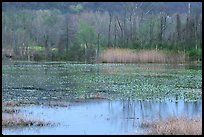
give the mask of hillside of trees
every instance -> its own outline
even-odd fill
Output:
[[[135,50],[147,49],[150,50],[163,50],[168,52],[181,53],[186,55],[188,60],[193,61],[198,60],[202,60],[202,2],[126,2],[54,2],[2,2],[2,58],[9,57],[20,60],[59,60],[87,62],[95,62],[100,53],[106,49],[111,48],[125,48]]]

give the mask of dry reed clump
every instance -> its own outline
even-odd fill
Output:
[[[89,98],[90,99],[108,99],[106,98],[101,94],[99,93],[94,93],[96,94],[91,94]]]
[[[101,62],[114,63],[181,63],[185,61],[185,56],[181,54],[171,53],[172,54],[163,52],[165,51],[146,50],[142,50],[135,52],[132,51],[134,50],[126,49],[115,48],[111,48],[106,50],[100,55],[100,60]]]
[[[20,111],[20,109],[17,109],[13,107],[2,107],[2,112],[5,113],[13,114],[14,113],[19,113]]]
[[[67,107],[71,104],[66,103],[68,102],[58,101],[51,101],[47,102],[42,102],[41,104],[50,106],[51,107]]]
[[[22,100],[19,100],[15,101],[9,101],[3,102],[2,106],[8,107],[12,107],[19,106],[23,104],[35,104],[35,102],[34,101]]]
[[[3,102],[3,106],[7,107],[5,108],[10,107],[16,107],[22,105],[28,104],[31,105],[29,104],[40,105],[46,105],[52,107],[67,107],[70,105],[66,102],[60,101],[33,101],[23,100],[19,100],[17,101],[11,101]]]
[[[2,127],[7,127],[22,126],[39,126],[52,125],[52,123],[50,122],[46,122],[42,120],[36,119],[31,119],[27,118],[22,115],[14,113],[15,114],[2,113]]]
[[[151,123],[144,123],[143,122],[142,127],[146,128],[144,127],[148,128],[147,133],[147,134],[152,135],[202,135],[202,117],[198,117],[193,119],[189,119],[184,117],[180,118],[170,118],[165,121],[159,121]]]
[[[43,120],[33,118],[25,117],[21,112],[20,114],[21,110],[19,108],[15,108],[23,104],[39,104],[39,102],[30,101],[24,100],[18,100],[20,101],[15,101],[3,102],[2,105],[2,127],[7,127],[24,126],[39,126],[54,125],[54,123],[48,122],[47,122]],[[63,102],[44,102],[42,103],[51,106],[59,106],[63,107],[68,106]]]

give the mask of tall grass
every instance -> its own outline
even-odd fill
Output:
[[[39,104],[43,105],[47,105],[51,107],[66,107],[70,104],[65,103],[67,102],[57,101],[39,102],[24,100],[17,100],[19,101],[14,101],[2,102],[2,127],[8,127],[25,126],[39,126],[54,125],[55,123],[49,121],[45,121],[42,119],[28,117],[21,112],[20,108],[17,107],[23,105],[28,104],[34,104],[39,105]]]
[[[31,125],[39,126],[52,125],[52,123],[50,122],[46,122],[43,120],[30,118],[23,116],[25,115],[15,113],[11,114],[6,113],[2,113],[2,127],[8,127],[23,126],[33,126]]]
[[[162,121],[158,121],[150,123],[145,123],[145,121],[142,125],[143,127],[147,127],[148,129],[146,134],[153,135],[202,135],[202,118],[200,115],[199,117],[193,118],[192,119],[184,117],[178,117],[180,118],[173,117],[166,119],[168,120]]]
[[[100,55],[100,60],[101,62],[112,63],[181,63],[185,62],[185,56],[182,54],[172,53],[159,50],[158,51],[154,50],[142,50],[135,52],[133,50],[129,49],[111,48],[106,50]]]
[[[62,101],[33,101],[23,100],[19,100],[17,101],[10,101],[2,102],[3,106],[8,107],[14,107],[24,105],[28,104],[27,105],[33,104],[38,105],[44,105],[52,107],[67,107],[71,104],[66,103],[68,102]],[[9,111],[8,108],[4,111]]]
[[[21,112],[20,114],[20,109],[18,109],[16,108],[16,104],[14,105],[13,101],[11,104],[7,103],[6,106],[2,106],[2,127],[7,127],[24,126],[32,126],[30,125],[41,126],[49,125],[53,124],[51,122],[47,122],[43,120],[25,117]]]

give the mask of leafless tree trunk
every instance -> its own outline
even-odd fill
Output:
[[[165,37],[166,23],[166,14],[162,12],[160,14],[161,18],[160,16],[160,33],[159,38],[161,45],[163,42],[163,38]]]
[[[123,46],[124,40],[123,42],[124,37],[123,33],[124,35],[123,30],[123,29],[119,20],[117,16],[116,20],[117,19],[118,24],[121,31],[121,43]]]
[[[97,59],[96,63],[99,63],[99,56],[100,52],[99,51],[100,39],[100,33],[98,33],[98,35],[97,40],[98,38],[97,43],[97,54],[96,52]]]
[[[154,25],[153,22],[150,22],[150,24],[149,28],[150,26],[149,31],[149,43],[151,46],[152,48],[153,42],[153,29]]]
[[[127,15],[126,6],[124,10],[123,23],[123,39],[124,37],[123,42],[124,40],[123,44],[123,47],[127,46],[128,40],[126,26],[126,13]]]
[[[176,27],[177,35],[177,42],[179,42],[181,38],[181,23],[179,14],[177,14],[177,19],[176,17],[177,21]]]
[[[112,18],[112,14],[113,13],[109,12],[109,19],[110,17],[109,22],[108,36],[108,47],[112,46],[111,45],[111,40],[110,42],[111,38],[111,28]]]
[[[117,28],[116,19],[115,17],[115,22],[114,35],[114,47],[118,46],[116,45],[117,37]]]
[[[67,22],[67,26],[66,30],[67,36],[66,34],[67,38],[66,36],[67,39],[66,50],[66,55],[68,53],[69,43],[69,24]]]

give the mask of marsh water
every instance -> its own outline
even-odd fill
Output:
[[[149,121],[157,119],[163,120],[168,117],[182,116],[193,117],[202,114],[202,66],[188,65],[153,64],[74,64],[66,62],[11,62],[2,65],[2,101],[19,100],[48,101],[63,101],[69,104],[67,107],[51,107],[43,105],[25,105],[20,107],[22,113],[27,116],[54,122],[57,125],[38,127],[33,126],[27,127],[20,127],[6,128],[2,129],[3,134],[127,134],[132,133],[139,134],[144,131],[140,125],[142,121]]]

